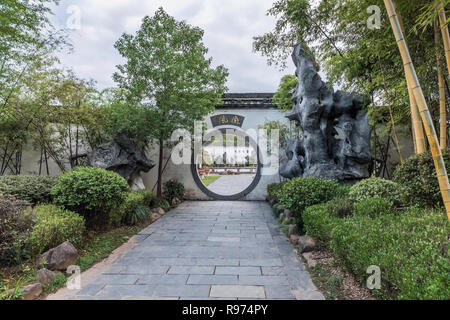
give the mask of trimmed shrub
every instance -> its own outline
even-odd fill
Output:
[[[340,185],[337,191],[336,198],[348,198],[352,185]]]
[[[338,189],[339,189],[339,184],[335,181],[321,179],[312,177],[306,178],[295,178],[284,183],[282,189],[279,193],[279,201],[281,205],[290,210],[296,218],[301,218],[302,211],[309,206],[328,201],[335,197]]]
[[[33,230],[30,236],[30,243],[33,254],[38,254],[55,247],[66,241],[69,241],[76,247],[81,245],[83,235],[85,228],[84,219],[78,214],[53,205],[40,205],[32,209],[33,213],[37,220],[37,223],[33,226]]]
[[[352,215],[354,210],[354,206],[353,202],[348,199],[348,197],[340,198],[342,197],[338,197],[333,199],[326,203],[326,207],[329,213],[333,215],[341,218],[345,217],[350,216]]]
[[[274,183],[267,185],[267,192],[270,198],[272,198],[276,201],[278,202],[279,201],[280,193],[282,189],[285,182],[280,182],[282,183]]]
[[[372,198],[367,198],[362,200],[354,205],[354,211],[355,215],[368,216],[374,218],[379,215],[385,214],[389,214],[393,213],[393,203],[388,200],[383,198],[377,197]]]
[[[343,207],[348,210],[347,204],[343,206],[343,199],[334,199],[329,202],[312,206],[306,208],[302,214],[304,231],[310,236],[316,239],[321,246],[328,248],[330,245],[332,231],[337,225],[343,221],[339,216]]]
[[[32,214],[26,214],[21,212],[29,207],[30,203],[21,200],[9,199],[0,196],[0,265],[4,266],[14,264],[19,264],[24,259],[30,257],[30,253],[28,249],[29,239],[35,220]]]
[[[372,178],[365,179],[359,182],[351,187],[349,193],[349,199],[354,202],[358,202],[364,199],[369,198],[378,197],[387,199],[392,202],[396,207],[404,203],[404,195],[403,186],[399,184],[392,181],[383,179],[376,177],[370,177]]]
[[[178,199],[181,200],[184,198],[185,192],[185,188],[183,184],[174,179],[173,179],[166,181],[163,185],[163,195],[166,200],[170,203],[172,203],[174,199]]]
[[[442,198],[431,152],[426,152],[420,155],[416,155],[402,162],[396,169],[393,175],[393,180],[404,185],[405,193],[408,200],[408,204],[420,207],[433,207],[437,205],[443,206]],[[443,155],[446,168],[450,168],[450,150],[445,148]]]
[[[166,199],[160,198],[154,198],[152,204],[151,208],[161,208],[167,211],[170,209],[170,205]]]
[[[113,172],[98,168],[84,167],[76,167],[73,172],[64,174],[60,176],[58,182],[51,191],[55,204],[62,206],[69,210],[74,211],[82,215],[85,219],[87,228],[103,228],[107,226],[109,221],[109,214],[112,209],[118,206],[122,203],[129,188],[127,181],[119,175]]]
[[[405,299],[450,299],[450,293],[448,282],[448,276],[450,272],[450,263],[448,247],[448,236],[450,232],[450,223],[442,213],[435,211],[427,212],[414,208],[400,215],[380,215],[375,219],[365,215],[358,215],[348,219],[342,219],[342,223],[336,224],[331,234],[331,247],[333,252],[356,277],[361,283],[365,283],[367,276],[367,268],[372,265],[380,266],[381,271],[381,289],[372,292],[382,298]]]
[[[50,191],[57,181],[59,177],[53,176],[25,175],[18,175],[16,176],[8,175],[6,176],[0,176],[0,194],[2,194],[6,197],[12,197],[20,200],[24,200],[34,204],[41,203],[51,203],[51,198]]]
[[[148,218],[150,208],[153,204],[154,198],[153,193],[149,190],[138,190],[130,193],[126,193],[125,199],[121,205],[113,209],[110,214],[110,224],[114,226],[118,226],[122,223],[133,225]],[[144,207],[148,209],[146,213],[144,212],[145,210],[141,207]]]

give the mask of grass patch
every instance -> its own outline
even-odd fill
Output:
[[[83,248],[79,250],[79,256],[77,262],[78,266],[80,266],[81,271],[84,271],[97,262],[108,257],[111,252],[129,240],[130,237],[138,233],[142,229],[143,225],[139,226],[125,226],[105,232],[98,234],[93,233],[87,235]]]
[[[206,186],[207,186],[219,179],[222,176],[207,176],[202,179],[202,183]]]
[[[79,258],[78,256],[77,264],[83,272],[96,263],[108,257],[111,253],[114,250],[129,240],[130,238],[148,225],[150,221],[147,221],[135,226],[124,226],[99,233],[91,232],[85,235],[81,249],[78,249]],[[21,299],[20,287],[36,282],[35,275],[39,267],[33,259],[20,265],[0,269],[0,300],[16,300]],[[49,285],[43,286],[43,296],[53,293],[66,285],[67,279],[67,275],[63,274],[56,277]],[[14,293],[9,293],[10,289],[15,289]]]
[[[334,259],[330,253],[322,249],[321,250],[312,252],[311,258],[316,262],[315,266],[310,266],[305,262],[306,267],[311,276],[312,281],[321,292],[327,300],[374,300],[371,291],[366,288],[360,283],[357,282],[353,275],[348,272]]]

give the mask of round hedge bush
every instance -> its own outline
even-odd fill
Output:
[[[82,242],[83,234],[85,230],[85,223],[83,218],[78,214],[53,205],[41,205],[31,209],[38,222],[33,227],[30,237],[30,244],[32,252],[36,255],[55,247],[66,241],[70,241],[75,247],[79,247]]]
[[[396,169],[393,175],[393,180],[404,185],[405,192],[408,202],[408,204],[420,207],[433,207],[437,205],[443,207],[443,203],[438,181],[431,152],[426,152],[420,155],[416,155],[402,162]],[[446,148],[443,152],[443,156],[446,168],[450,171],[450,150]]]
[[[402,185],[398,183],[380,178],[376,177],[370,177],[372,178],[365,179],[359,182],[351,187],[348,195],[350,200],[354,202],[358,202],[365,199],[370,198],[379,197],[387,199],[397,206],[401,205],[404,201],[405,194],[404,193],[404,189]]]
[[[52,188],[51,193],[53,200],[56,205],[64,206],[66,209],[77,212],[85,218],[87,228],[105,228],[108,224],[109,214],[112,209],[120,205],[123,201],[129,188],[127,181],[119,175],[111,171],[99,168],[85,167],[76,167],[73,172],[64,174],[60,176],[57,184]]]
[[[371,198],[367,198],[362,200],[354,205],[354,215],[368,216],[374,218],[380,215],[393,213],[393,203],[388,200],[384,198],[376,197]]]
[[[319,203],[326,202],[334,198],[338,192],[339,188],[339,185],[337,181],[327,180],[311,177],[305,178],[294,178],[284,183],[282,189],[278,192],[279,202],[284,208],[289,209],[299,219],[303,210],[308,207]]]
[[[166,200],[170,203],[172,203],[174,199],[182,200],[185,194],[185,188],[183,184],[174,179],[170,179],[163,184],[163,195]]]

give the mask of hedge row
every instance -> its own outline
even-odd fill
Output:
[[[281,203],[283,206],[292,204],[289,199],[299,199],[299,204],[291,205],[302,222],[304,231],[317,240],[320,245],[328,249],[342,266],[352,272],[360,282],[365,284],[368,277],[367,270],[369,266],[376,265],[381,269],[381,289],[372,291],[375,295],[387,299],[449,299],[448,276],[450,272],[449,246],[450,223],[441,210],[413,207],[409,208],[405,207],[414,201],[408,198],[408,188],[399,183],[378,178],[369,178],[349,187],[337,187],[333,182],[307,178],[303,179],[297,178],[279,185],[272,185],[268,191],[270,197]]]

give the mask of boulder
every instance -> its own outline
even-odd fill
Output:
[[[161,217],[161,215],[157,213],[152,213],[151,216],[151,221],[153,222],[157,220]]]
[[[295,246],[297,245],[299,240],[300,236],[295,234],[291,234],[290,237],[290,242]]]
[[[312,252],[306,252],[301,255],[305,258],[305,259],[308,265],[308,266],[312,267],[316,266],[317,262],[313,257],[313,256]]]
[[[284,214],[284,218],[283,221],[287,224],[296,224],[296,219],[292,217],[286,217],[284,213],[283,216]]]
[[[140,173],[140,172],[136,173],[131,177],[131,178],[129,182],[131,191],[145,190],[146,188],[142,177]]]
[[[295,224],[291,224],[287,226],[288,234],[290,236],[298,233],[298,226]]]
[[[38,270],[36,276],[36,280],[40,282],[43,285],[47,285],[51,283],[55,277],[62,274],[61,272],[55,271],[51,271],[45,268]]]
[[[41,283],[35,283],[23,287],[21,288],[22,292],[22,299],[25,300],[35,300],[39,297],[42,292],[42,287]]]
[[[292,217],[291,212],[289,209],[285,209],[284,212],[285,218],[291,218]]]
[[[57,247],[50,250],[42,255],[40,261],[47,261],[47,268],[50,270],[60,270],[62,271],[67,269],[71,265],[75,265],[78,257],[78,253],[75,247],[68,241],[66,241]]]
[[[112,142],[106,143],[101,145],[96,149],[87,154],[88,166],[102,168],[113,171],[117,173],[127,180],[133,189],[141,189],[143,186],[143,181],[139,178],[142,171],[147,172],[152,169],[155,165],[152,161],[147,158],[143,149],[133,141],[132,137],[125,133],[121,133],[116,136]]]
[[[152,209],[152,212],[155,213],[159,214],[160,216],[165,214],[166,213],[165,210],[159,207],[159,208]]]
[[[172,199],[171,204],[173,206],[177,205],[182,202],[181,201],[181,200],[177,198],[173,198],[175,199]]]
[[[316,241],[312,238],[306,235],[299,237],[298,242],[298,248],[300,253],[309,252],[314,251],[315,250],[317,246]]]

